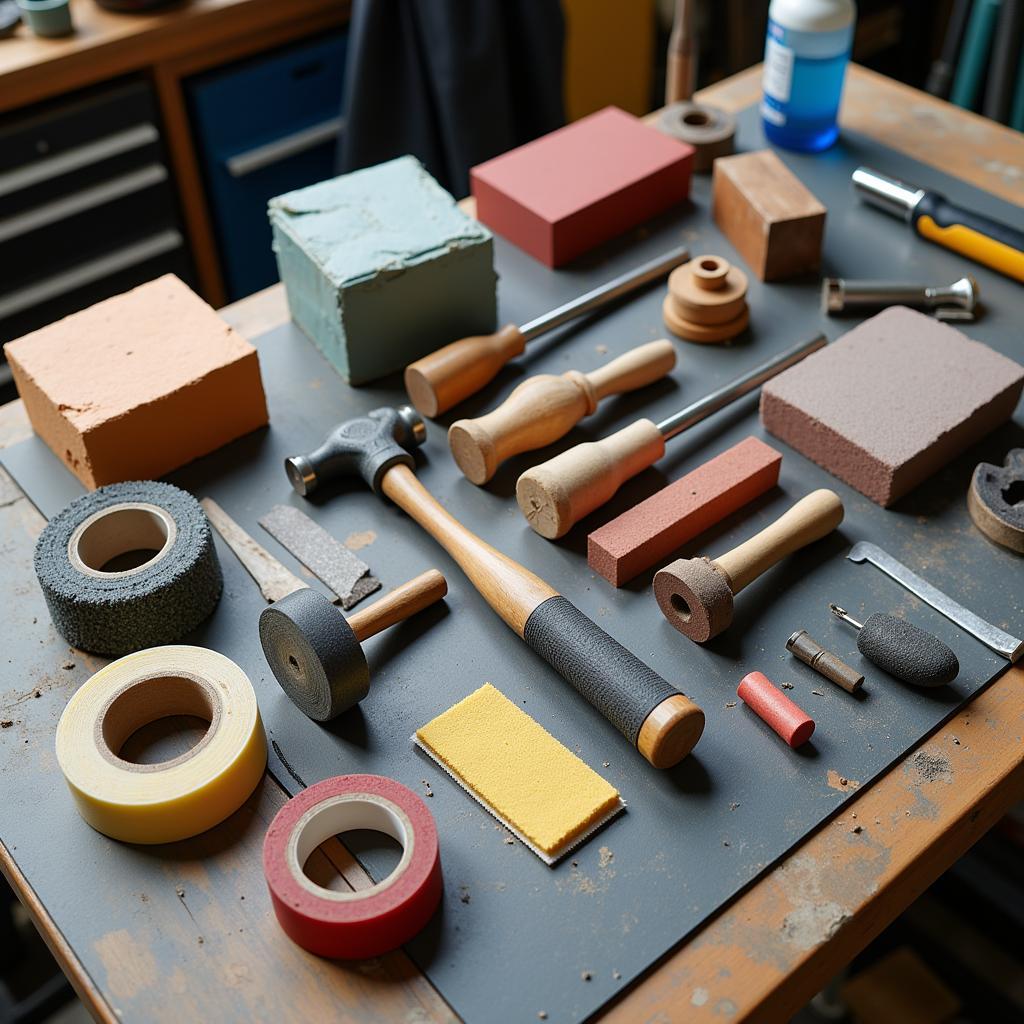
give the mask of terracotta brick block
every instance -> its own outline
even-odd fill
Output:
[[[174,275],[168,275],[106,300],[5,345],[5,352],[34,430],[88,488],[126,480],[156,478],[269,422],[256,350]]]
[[[683,544],[777,484],[782,455],[755,437],[748,437],[661,490],[590,534],[588,538],[588,561],[590,566],[615,586],[621,586],[641,572],[663,560]]]
[[[773,151],[764,150],[718,158],[713,165],[712,209],[715,222],[761,281],[776,281],[818,270],[820,264],[826,209],[786,166]]]

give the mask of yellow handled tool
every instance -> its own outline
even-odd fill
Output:
[[[858,167],[852,175],[854,187],[865,201],[910,223],[919,235],[1024,283],[1024,231],[958,206],[940,194],[887,176],[866,167]]]

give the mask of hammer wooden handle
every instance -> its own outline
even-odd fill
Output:
[[[675,348],[668,340],[658,340],[638,347],[587,374],[573,370],[560,375],[537,375],[519,384],[501,405],[481,418],[458,420],[449,430],[449,443],[456,462],[463,474],[474,483],[482,484],[491,479],[501,463],[513,455],[543,447],[561,438],[584,417],[593,413],[603,398],[643,387],[665,376],[676,364]]]
[[[405,369],[404,380],[406,389],[413,406],[422,414],[432,418],[443,413],[479,390],[492,380],[506,363],[524,352],[526,340],[516,325],[508,323],[493,334],[467,337],[451,343],[412,363]]]
[[[357,639],[361,642],[425,609],[447,595],[447,582],[441,572],[432,569],[399,586],[366,608],[348,617],[348,623]]]
[[[714,560],[717,566],[727,574],[735,595],[785,557],[809,544],[826,536],[842,522],[844,511],[841,500],[836,493],[828,489],[819,489],[805,496],[780,517],[759,533],[742,544]]]
[[[705,715],[696,705],[626,650],[536,575],[490,546],[451,516],[422,485],[407,466],[395,465],[384,474],[380,489],[443,546],[498,615],[630,741],[652,765],[663,769],[676,763],[690,752],[702,733]]]
[[[517,483],[517,502],[533,531],[549,539],[561,537],[577,522],[610,499],[623,483],[660,459],[665,451],[665,440],[657,426],[649,419],[642,419],[599,441],[582,443],[523,473]]]

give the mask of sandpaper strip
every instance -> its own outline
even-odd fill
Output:
[[[369,566],[300,510],[291,506],[276,505],[258,521],[262,527],[336,594],[343,608],[349,610],[368,595],[380,589],[381,582],[370,574]]]

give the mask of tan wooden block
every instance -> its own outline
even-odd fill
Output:
[[[718,158],[713,165],[713,215],[717,224],[758,278],[764,281],[776,281],[819,270],[826,209],[770,149]]]
[[[88,488],[126,480],[156,478],[269,422],[256,350],[179,279],[169,274],[128,292],[108,299],[7,344],[4,349],[34,430]]]

